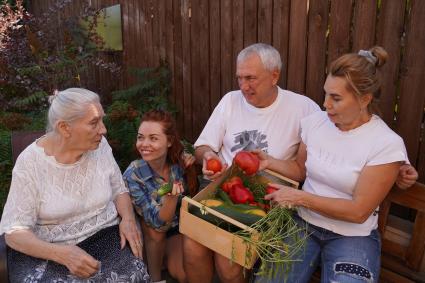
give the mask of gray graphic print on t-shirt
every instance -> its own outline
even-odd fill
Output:
[[[260,149],[266,152],[267,152],[268,145],[267,140],[267,135],[263,134],[257,130],[252,130],[248,131],[245,131],[233,134],[235,135],[234,141],[236,145],[231,148],[232,153],[238,150],[247,150]]]

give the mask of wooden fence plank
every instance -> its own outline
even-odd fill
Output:
[[[377,45],[383,46],[388,53],[389,57],[386,63],[382,68],[381,72],[382,76],[382,83],[381,94],[378,105],[383,119],[390,127],[394,128],[394,123],[395,107],[397,92],[398,75],[400,63],[400,53],[401,39],[403,35],[405,6],[405,0],[386,0],[381,2],[380,15],[377,27]]]
[[[184,115],[184,137],[190,141],[194,141],[192,129],[192,86],[191,84],[192,80],[191,57],[191,21],[191,13],[190,0],[182,0],[181,12],[182,18],[182,36],[183,64],[183,82],[184,104],[183,117]]]
[[[377,11],[377,0],[357,0],[355,3],[353,26],[353,42],[352,51],[357,52],[361,49],[368,49],[374,45],[375,39],[375,30]]]
[[[123,46],[123,59],[124,67],[123,72],[124,74],[128,72],[128,66],[130,62],[130,52],[133,52],[130,48],[131,38],[129,38],[129,32],[128,34],[129,26],[129,20],[128,5],[129,7],[128,1],[124,1],[126,2],[123,2],[121,7],[122,11],[122,16]],[[129,84],[129,80],[130,80],[129,76],[125,76],[125,85],[128,86]]]
[[[239,52],[243,49],[244,45],[244,0],[233,0],[233,7],[232,11],[233,15],[232,27],[233,37],[233,43],[232,41],[233,46],[232,50],[233,54],[232,59],[232,74],[233,89],[239,89],[237,81],[235,78],[236,70],[236,59]]]
[[[146,25],[146,18],[147,14],[144,10],[144,8],[143,1],[137,1],[136,11],[137,20],[136,23],[139,27],[137,31],[137,39],[138,47],[137,45],[138,54],[138,58],[137,63],[139,67],[147,67],[148,65],[148,53],[146,36],[147,32]]]
[[[306,63],[307,31],[307,0],[292,0],[291,5],[289,43],[288,61],[287,88],[292,91],[300,93],[305,93],[305,77]]]
[[[270,44],[272,44],[272,23],[273,17],[272,13],[273,7],[273,0],[260,0],[258,3],[258,33],[257,37],[259,42]]]
[[[158,66],[161,59],[160,40],[161,35],[160,34],[159,14],[158,7],[158,1],[156,0],[153,0],[149,1],[149,8],[151,12],[152,16],[151,15],[152,25],[152,47],[153,61],[151,67],[155,67]]]
[[[159,59],[160,61],[164,61],[167,59],[166,56],[167,39],[166,38],[166,17],[165,13],[166,11],[165,7],[166,3],[165,2],[169,0],[158,0],[156,1],[157,5],[155,7],[158,20],[157,25],[158,23],[158,44],[157,48],[159,51]]]
[[[190,40],[191,44],[191,69],[192,77],[191,75],[192,83],[191,82],[192,89],[192,93],[197,95],[192,95],[192,110],[191,108],[192,122],[191,126],[192,128],[192,138],[196,140],[197,136],[194,127],[196,120],[197,115],[200,115],[200,96],[204,96],[203,101],[204,104],[209,104],[209,93],[203,93],[200,85],[201,75],[201,69],[205,66],[200,62],[202,61],[201,54],[201,35],[202,31],[201,26],[202,21],[201,16],[201,5],[200,0],[191,0],[191,24],[190,28],[191,38]]]
[[[350,51],[349,41],[350,37],[350,26],[352,5],[351,0],[335,0],[331,1],[330,24],[330,30],[328,42],[328,51],[327,66],[329,67],[330,63],[341,55],[346,53]]]
[[[171,87],[173,91],[175,85],[174,62],[174,45],[173,34],[174,30],[173,15],[173,1],[167,0],[165,2],[165,28],[164,26],[165,32],[165,42],[166,62],[168,63],[169,69],[171,72]],[[171,92],[171,96],[170,98],[173,103],[176,104],[175,95],[174,97]]]
[[[243,29],[244,37],[244,45],[245,47],[249,45],[257,42],[257,0],[245,0],[243,9],[244,13],[244,31]]]
[[[326,35],[328,28],[328,22],[329,6],[327,0],[323,0],[321,1],[318,0],[310,2],[308,37],[307,63],[306,82],[306,95],[311,98],[320,105],[322,105],[324,98],[323,84],[325,80],[326,64],[326,45],[327,44]],[[324,54],[321,56],[314,56],[317,54]]]
[[[410,19],[407,28],[407,36],[404,56],[403,57],[400,86],[400,98],[397,119],[396,128],[398,132],[404,139],[408,152],[410,161],[415,165],[418,155],[421,124],[423,117],[423,110],[425,99],[423,92],[425,88],[425,54],[424,50],[425,42],[425,10],[425,1],[411,1]]]
[[[199,26],[193,29],[194,33],[191,41],[192,43],[192,70],[193,74],[192,79],[193,93],[195,94],[192,99],[193,113],[193,134],[195,139],[199,135],[208,119],[210,111],[209,107],[210,101],[210,97],[209,72],[210,68],[209,53],[209,33],[205,32],[208,28],[209,21],[208,12],[208,5],[207,1],[199,0],[192,0],[192,27]]]
[[[282,66],[281,75],[278,83],[282,88],[286,88],[287,83],[288,57],[289,28],[290,10],[290,0],[274,0],[273,3],[273,33],[272,45],[280,52],[282,62]]]
[[[128,17],[128,23],[127,32],[129,36],[127,44],[131,52],[129,52],[129,59],[128,66],[132,68],[136,67],[137,57],[136,49],[137,43],[135,40],[136,33],[135,26],[136,26],[135,15],[134,10],[135,12],[135,1],[138,1],[136,0],[129,0],[127,6],[128,4],[128,11],[127,9]],[[133,84],[136,80],[132,80]]]
[[[177,128],[179,132],[183,137],[187,138],[185,134],[184,127],[185,123],[184,118],[184,105],[183,74],[183,70],[184,66],[183,61],[182,22],[182,0],[173,0],[173,21],[174,25],[173,29],[174,53],[174,75],[173,96],[175,97],[174,101],[178,111],[176,117]]]
[[[153,26],[153,16],[154,16],[152,12],[151,0],[147,1],[142,1],[143,3],[143,10],[145,14],[146,28],[146,44],[148,63],[147,67],[151,67],[155,65],[154,47]]]
[[[209,87],[210,87],[210,99],[209,110],[207,114],[211,113],[214,108],[218,103],[221,97],[221,40],[220,33],[221,35],[220,18],[220,1],[209,1],[209,25],[210,29],[209,38],[209,46],[210,52],[209,56],[210,62]]]
[[[232,64],[234,60],[232,56],[232,11],[233,9],[232,0],[221,0],[221,8],[220,23],[221,43],[221,83],[220,96],[222,96],[226,93],[232,89],[232,85],[234,74],[232,68]],[[214,100],[211,100],[212,106],[214,106]]]

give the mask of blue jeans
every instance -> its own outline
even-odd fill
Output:
[[[280,283],[285,282],[293,283],[309,282],[311,276],[320,263],[321,269],[321,282],[379,282],[381,242],[378,230],[373,230],[369,236],[344,236],[307,223],[307,232],[309,235],[305,248],[297,257],[298,261],[293,262],[289,271],[282,273],[278,272],[276,276],[272,278],[259,277],[255,278],[255,282],[259,282]],[[297,216],[295,218],[299,225],[305,226],[306,222]]]

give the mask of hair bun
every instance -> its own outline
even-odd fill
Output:
[[[48,100],[49,104],[52,104],[53,100],[58,96],[59,92],[56,88],[55,90],[54,90],[52,95],[48,96]]]
[[[367,60],[375,66],[378,61],[378,59],[371,51],[367,50],[359,50],[358,55],[365,57],[366,61]]]

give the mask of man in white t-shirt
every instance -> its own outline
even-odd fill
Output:
[[[246,48],[239,53],[237,60],[237,69],[236,73],[240,90],[227,93],[216,107],[195,145],[195,155],[199,163],[205,163],[207,159],[215,158],[226,164],[230,165],[234,156],[238,151],[259,148],[276,158],[283,159],[294,159],[300,142],[300,120],[308,115],[320,110],[319,106],[309,98],[277,87],[282,64],[279,52],[270,45],[257,43]],[[189,282],[211,282],[215,266],[220,280],[224,282],[244,282],[241,265],[231,264],[228,259],[185,237],[184,244],[185,264]],[[203,173],[209,179],[214,179],[221,175],[227,166],[224,166],[221,172],[214,174],[204,168]]]
[[[306,97],[277,87],[282,64],[279,52],[271,46],[263,43],[256,43],[244,49],[238,54],[236,74],[240,90],[229,92],[221,100],[213,112],[201,134],[195,144],[195,156],[198,163],[203,164],[203,174],[207,179],[212,180],[218,178],[231,163],[236,153],[242,150],[262,149],[276,159],[294,159],[300,143],[300,123],[301,119],[321,109],[314,101]],[[224,282],[244,282],[241,265],[231,263],[228,259],[212,251],[187,237],[184,237],[184,263],[189,282],[211,282],[215,267],[220,280]],[[417,172],[411,166],[404,169],[402,174],[405,187],[410,186],[417,178]],[[205,169],[206,161],[212,158],[217,159],[226,164],[220,172],[214,173]]]

